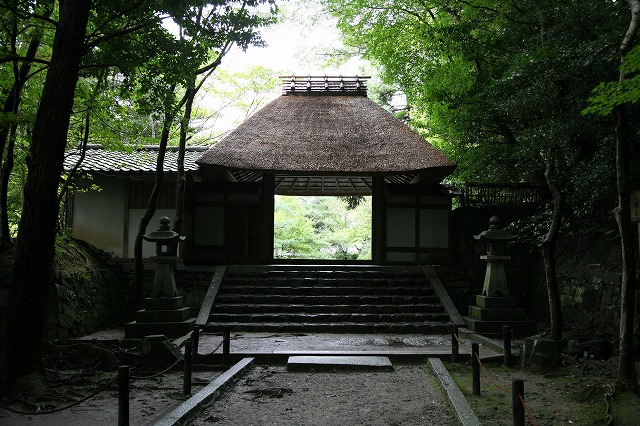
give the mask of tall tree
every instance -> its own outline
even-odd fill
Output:
[[[554,265],[553,240],[560,228],[562,207],[567,204],[572,210],[574,221],[586,227],[592,219],[602,228],[602,212],[611,201],[615,181],[610,146],[602,141],[611,140],[603,120],[585,120],[580,113],[593,86],[610,75],[616,36],[621,20],[622,2],[536,0],[532,2],[485,0],[470,1],[364,0],[324,0],[337,17],[348,44],[357,48],[378,67],[385,82],[401,88],[407,95],[411,125],[460,164],[452,179],[456,181],[527,181],[546,182],[554,194],[554,211],[543,246],[547,261],[553,336],[559,338],[562,329],[558,295],[552,278]]]
[[[631,182],[630,167],[632,155],[631,150],[632,132],[627,111],[628,105],[624,102],[616,105],[613,109],[615,121],[616,147],[616,168],[618,204],[614,211],[620,234],[622,259],[621,306],[620,335],[619,354],[620,358],[616,382],[618,387],[640,391],[635,364],[634,343],[635,309],[635,300],[637,281],[637,273],[636,247],[631,218]],[[620,46],[620,53],[621,69],[618,82],[621,87],[630,77],[624,67],[627,57],[634,46],[640,27],[640,0],[628,0],[631,13],[631,18],[628,29]]]
[[[249,45],[262,43],[258,29],[273,22],[275,10],[275,0],[230,0],[222,3],[213,5],[208,2],[192,2],[189,8],[177,10],[167,9],[180,31],[179,37],[176,41],[176,51],[166,53],[181,59],[168,70],[162,68],[161,82],[168,78],[172,87],[171,92],[180,89],[183,93],[182,97],[175,96],[181,100],[174,105],[165,104],[165,117],[156,166],[156,180],[150,196],[147,208],[140,221],[134,247],[137,303],[141,308],[143,303],[144,273],[142,258],[142,242],[146,229],[156,210],[157,201],[164,179],[164,158],[168,133],[173,121],[181,109],[186,105],[185,114],[182,118],[183,131],[191,116],[193,98],[206,80],[220,64],[223,58],[234,44],[245,50]],[[181,229],[181,209],[184,186],[179,184],[183,177],[179,176],[176,214],[178,221],[177,229]],[[186,142],[186,132],[181,133],[185,139],[181,141],[179,158],[183,161]],[[269,12],[265,15],[260,10],[261,5],[270,5]]]
[[[125,1],[79,0],[66,0],[59,3],[58,20],[49,20],[55,27],[52,51],[33,130],[27,163],[29,171],[24,190],[24,202],[18,233],[6,321],[0,342],[0,381],[6,382],[37,370],[41,360],[41,347],[45,306],[51,274],[58,207],[57,202],[58,185],[61,175],[75,91],[82,65],[92,68],[121,65],[113,61],[115,49],[105,48],[125,39],[129,41],[128,47],[139,42],[128,35],[152,27],[159,28],[160,21],[155,6],[162,2],[137,2],[132,5]],[[8,7],[10,13],[21,14],[16,8]],[[121,64],[131,60],[126,54]]]
[[[640,391],[635,363],[634,348],[634,330],[636,313],[637,259],[636,245],[631,221],[630,204],[631,181],[635,174],[635,185],[640,184],[638,179],[640,164],[638,157],[638,150],[632,150],[632,144],[638,145],[638,129],[634,132],[629,113],[630,108],[637,115],[638,108],[637,104],[640,100],[640,47],[637,43],[637,38],[640,27],[640,0],[628,0],[631,18],[619,49],[619,74],[616,82],[604,81],[597,86],[591,99],[591,105],[583,111],[607,116],[612,115],[614,119],[617,197],[617,205],[614,211],[620,237],[622,260],[622,270],[619,345],[619,361],[616,381],[618,388]]]
[[[9,299],[7,328],[0,354],[1,381],[9,381],[36,370],[40,363],[42,351],[41,340],[44,319],[45,305],[52,265],[57,213],[57,188],[62,169],[63,156],[66,147],[68,126],[74,98],[75,85],[78,79],[80,62],[84,48],[84,39],[90,11],[90,2],[83,0],[65,0],[61,5],[51,59],[33,131],[29,163],[29,175],[24,190],[24,207],[20,224]]]

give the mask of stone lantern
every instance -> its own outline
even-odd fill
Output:
[[[157,230],[143,236],[144,240],[156,244],[156,256],[151,258],[157,265],[151,294],[151,298],[172,297],[177,297],[177,292],[174,274],[174,269],[177,258],[177,251],[179,242],[183,241],[185,238],[169,228],[170,219],[165,216],[160,219],[160,226]]]
[[[464,318],[468,328],[479,333],[491,334],[502,333],[502,326],[508,326],[520,336],[534,334],[536,330],[536,323],[526,319],[526,310],[516,307],[516,299],[510,296],[508,283],[505,271],[505,263],[511,260],[511,256],[506,255],[506,244],[516,237],[502,228],[500,219],[495,216],[490,219],[490,228],[473,237],[478,240],[485,241],[487,247],[486,254],[479,257],[486,262],[486,269],[482,293],[475,298],[476,306],[469,306],[469,316]]]
[[[490,220],[490,224],[489,229],[484,231],[478,235],[474,236],[475,239],[486,241],[487,245],[486,255],[479,257],[487,263],[482,295],[484,297],[509,297],[509,293],[508,284],[505,271],[505,263],[511,259],[511,256],[505,255],[505,248],[507,243],[517,237],[502,228],[500,218],[493,216]]]
[[[196,319],[191,317],[191,308],[184,305],[183,296],[178,296],[174,272],[177,259],[178,244],[186,238],[169,229],[170,219],[165,216],[160,219],[159,229],[143,236],[145,240],[156,244],[156,255],[150,258],[156,263],[156,267],[152,289],[150,296],[145,299],[145,309],[136,311],[136,321],[125,324],[125,338],[137,338],[162,335],[173,338],[180,337],[191,331]]]

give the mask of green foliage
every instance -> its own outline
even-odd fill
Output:
[[[274,227],[274,258],[354,260],[359,259],[371,259],[371,197],[365,197],[356,208],[351,208],[343,201],[335,197],[291,197],[277,196],[276,201]]]
[[[623,81],[615,82],[602,82],[594,89],[593,94],[589,101],[591,105],[582,111],[586,114],[593,114],[606,115],[611,113],[615,107],[624,104],[636,104],[640,98],[640,44],[631,50],[625,57],[620,69],[627,76]]]
[[[279,73],[275,70],[259,66],[238,72],[227,71],[223,65],[216,73],[211,82],[205,87],[211,112],[203,110],[201,115],[202,119],[201,126],[210,129],[207,142],[216,141],[225,136],[229,130],[236,127],[262,107],[281,94],[281,82],[278,77]]]
[[[260,30],[275,21],[276,6],[274,0],[257,0],[195,1],[169,0],[132,2],[123,0],[94,0],[85,38],[86,51],[83,56],[68,136],[68,147],[77,146],[83,142],[87,125],[89,129],[88,143],[97,143],[114,150],[127,150],[136,145],[158,145],[166,117],[170,128],[169,143],[177,145],[181,103],[184,93],[208,75],[219,64],[232,44],[244,50],[249,46],[262,44]],[[18,70],[27,63],[32,65],[21,94],[19,112],[0,111],[0,128],[17,125],[15,165],[10,177],[8,200],[8,218],[13,231],[20,217],[21,192],[27,173],[25,161],[30,147],[30,131],[33,125],[52,48],[58,11],[58,2],[22,1],[3,3],[0,7],[0,18],[3,23],[0,32],[0,106],[4,104],[15,82]],[[31,61],[27,57],[27,49],[36,36],[42,37]],[[195,106],[195,120],[203,119],[204,111]],[[189,128],[190,136],[198,130],[195,124]]]
[[[621,30],[628,26],[628,5],[624,2],[603,2],[595,0],[558,2],[550,0],[532,2],[487,0],[469,1],[365,0],[322,0],[325,5],[337,18],[346,43],[372,62],[380,70],[382,82],[403,92],[407,95],[409,124],[459,165],[450,179],[458,184],[467,181],[545,183],[544,172],[547,161],[553,161],[558,168],[557,182],[567,197],[567,204],[577,222],[612,222],[610,210],[615,203],[615,179],[612,173],[611,142],[612,122],[598,117],[585,118],[582,113],[594,87],[600,82],[614,79]],[[625,66],[633,77],[628,84],[635,86],[637,67],[635,50]],[[627,89],[625,99],[635,96],[635,90]],[[551,146],[559,155],[549,158]]]
[[[313,258],[320,246],[320,242],[315,239],[314,226],[312,219],[304,214],[300,214],[300,211],[306,207],[301,199],[293,197],[278,197],[276,203],[274,215],[274,258]]]

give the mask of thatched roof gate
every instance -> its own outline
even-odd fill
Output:
[[[325,77],[283,77],[283,94],[252,116],[220,142],[213,146],[197,161],[203,172],[223,168],[230,172],[237,181],[258,180],[263,173],[276,174],[276,193],[331,195],[359,193],[370,193],[372,176],[387,176],[389,182],[409,182],[418,178],[421,183],[437,184],[452,172],[457,165],[400,120],[366,97],[366,77]]]

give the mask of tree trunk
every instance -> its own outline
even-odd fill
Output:
[[[11,244],[11,237],[9,228],[8,211],[8,187],[10,178],[14,165],[14,158],[15,142],[17,129],[17,125],[11,125],[11,130],[9,134],[9,142],[7,146],[7,155],[0,176],[0,231],[1,235],[0,244]]]
[[[90,118],[91,110],[92,109],[88,108],[85,113],[85,125],[82,143],[80,156],[76,162],[73,167],[69,172],[67,177],[62,185],[57,198],[57,203],[59,206],[62,202],[67,192],[73,178],[78,169],[84,160],[86,156],[87,147],[89,138],[90,128]]]
[[[564,206],[564,198],[555,181],[555,155],[551,152],[546,166],[545,177],[553,199],[553,213],[551,222],[548,233],[541,245],[541,249],[544,261],[545,269],[545,275],[549,308],[551,331],[551,339],[559,342],[562,338],[562,331],[563,325],[561,303],[558,287],[556,269],[556,261],[555,248],[561,225]]]
[[[635,294],[636,278],[635,243],[630,210],[630,177],[629,173],[630,143],[630,130],[624,106],[620,106],[615,109],[616,125],[616,152],[618,199],[618,205],[614,211],[620,234],[622,257],[622,276],[621,291],[619,363],[616,381],[618,387],[627,389],[640,390],[636,374],[634,351]]]
[[[619,363],[616,381],[616,385],[621,388],[631,389],[638,393],[640,388],[636,374],[634,354],[634,339],[636,272],[635,244],[631,216],[630,196],[631,190],[630,176],[631,138],[631,130],[624,103],[614,108],[616,143],[616,170],[618,197],[618,205],[615,209],[615,215],[620,234],[622,258],[621,306],[619,356]],[[626,54],[632,49],[640,24],[640,0],[629,0],[632,16],[631,22],[620,48],[621,62],[624,62]],[[628,78],[621,70],[619,79],[621,83]]]
[[[187,132],[191,116],[196,89],[194,88],[188,89],[187,98],[185,105],[185,110],[181,124],[177,170],[178,170],[177,177],[176,202],[174,223],[173,230],[178,233],[182,233],[184,211],[186,178],[184,168],[184,162],[186,147]]]
[[[164,179],[164,160],[173,116],[169,113],[165,113],[163,129],[159,146],[156,168],[156,174],[155,183],[151,193],[147,208],[140,221],[139,226],[134,245],[135,281],[136,304],[138,309],[142,309],[144,306],[145,293],[144,282],[144,266],[142,256],[143,236],[146,232],[147,227],[156,211],[158,200]]]
[[[66,0],[60,3],[59,18],[53,46],[52,55],[35,122],[30,152],[29,172],[24,191],[24,205],[20,223],[7,310],[7,318],[0,356],[1,381],[7,382],[37,370],[42,362],[42,340],[44,329],[44,315],[51,277],[51,268],[53,260],[56,223],[58,209],[56,204],[59,178],[61,174],[70,118],[81,57],[84,50],[84,38],[90,10],[90,2],[85,0]]]

